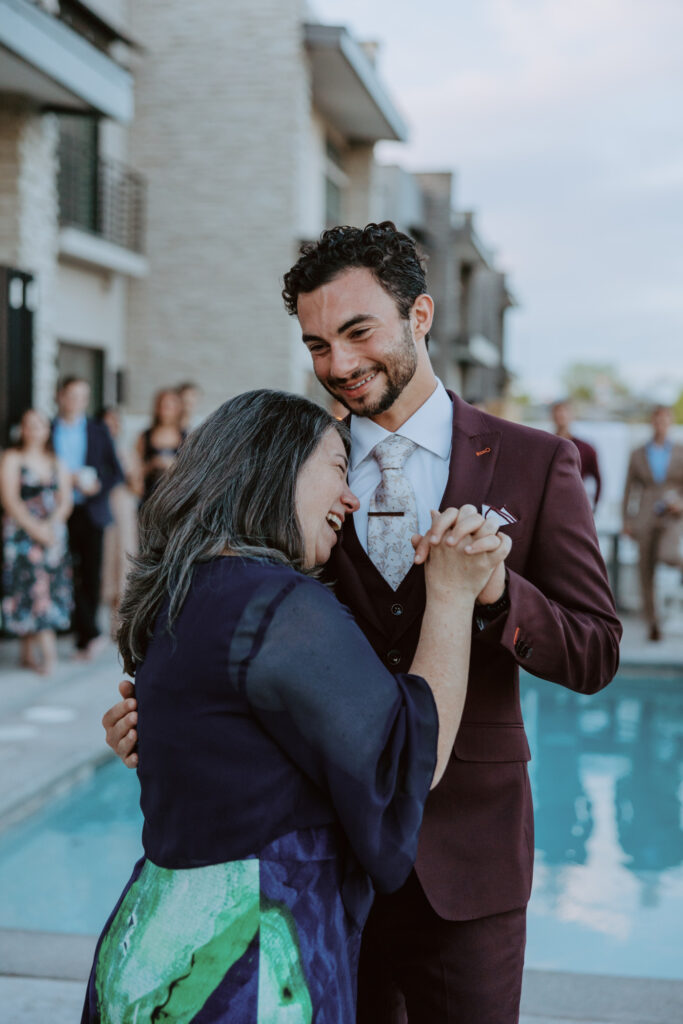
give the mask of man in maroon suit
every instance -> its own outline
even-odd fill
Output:
[[[369,558],[368,516],[379,473],[371,449],[391,432],[409,437],[417,446],[404,468],[414,487],[422,535],[429,531],[429,508],[473,504],[497,520],[513,539],[507,577],[481,597],[475,620],[467,704],[449,768],[427,802],[415,872],[400,892],[377,899],[365,932],[359,986],[359,1020],[371,1024],[391,1020],[396,991],[403,994],[410,1023],[512,1024],[518,1017],[525,934],[525,908],[530,894],[533,856],[533,819],[526,764],[530,755],[519,706],[518,667],[585,694],[607,685],[617,669],[620,631],[573,444],[488,415],[447,394],[432,372],[426,345],[434,309],[413,243],[387,223],[363,229],[335,228],[306,250],[285,278],[284,299],[290,313],[297,314],[318,380],[351,412],[352,449],[350,485],[362,502],[329,565],[340,599],[349,606],[379,655],[396,671],[406,670],[415,649],[424,602],[423,569],[415,564],[394,590]]]
[[[530,757],[519,705],[518,667],[582,693],[594,693],[610,681],[618,667],[618,643],[621,635],[573,445],[565,440],[486,415],[446,391],[433,374],[426,347],[434,309],[414,243],[389,223],[358,228],[333,228],[305,250],[285,278],[284,300],[289,312],[298,316],[317,377],[332,396],[349,408],[352,439],[350,483],[360,500],[360,510],[346,523],[330,569],[340,599],[349,606],[379,655],[394,671],[406,671],[415,649],[425,597],[422,565],[429,542],[430,508],[474,504],[508,532],[513,541],[506,571],[490,579],[476,610],[467,703],[449,767],[427,802],[416,868],[401,891],[377,898],[364,933],[359,980],[358,1020],[364,1024],[386,1024],[407,1019],[414,1024],[513,1024],[518,1020],[525,937],[525,911],[530,892],[534,844],[532,808],[526,763]],[[402,579],[389,581],[370,556],[378,532],[368,524],[376,516],[403,516],[403,511],[377,511],[377,496],[385,475],[376,451],[391,433],[407,439],[410,452],[402,469],[412,486],[420,535],[415,561]],[[134,713],[126,700],[105,715],[108,743],[133,764]]]
[[[596,449],[586,441],[574,436],[571,430],[573,415],[572,404],[570,400],[564,399],[554,403],[551,407],[552,418],[556,428],[556,435],[572,441],[578,450],[580,463],[580,472],[591,501],[592,507],[595,513],[600,496],[602,486],[597,453]]]

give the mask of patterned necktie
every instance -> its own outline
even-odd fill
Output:
[[[411,542],[411,535],[418,532],[418,518],[414,491],[404,471],[404,465],[408,457],[417,447],[416,443],[399,435],[393,434],[374,447],[372,454],[378,464],[381,474],[381,481],[370,501],[368,517],[368,555],[392,589],[396,590],[413,563],[414,551]]]

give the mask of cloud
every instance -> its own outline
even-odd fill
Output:
[[[665,193],[674,192],[679,196],[683,191],[683,153],[673,157],[659,162],[655,156],[651,163],[628,170],[622,179],[621,185],[624,191]]]
[[[679,41],[683,33],[683,6],[657,0],[647,6],[635,0],[581,0],[570,5],[551,0],[524,1],[490,0],[479,5],[481,23],[469,23],[458,7],[445,16],[444,30],[427,56],[417,45],[409,75],[386,60],[387,71],[392,70],[392,84],[413,126],[412,158],[490,159],[497,154],[532,157],[550,148],[569,152],[582,139],[596,154],[613,152],[616,139],[618,151],[628,148],[629,132],[624,136],[625,124],[650,120],[672,85],[683,86]],[[450,41],[469,31],[476,43],[470,48]],[[423,10],[437,18],[440,5],[428,2]]]
[[[640,365],[645,344],[653,373],[672,368],[683,331],[683,300],[679,297],[683,263],[680,235],[683,219],[683,153],[678,112],[683,94],[683,66],[679,46],[683,33],[683,4],[674,0],[576,0],[571,4],[550,0],[423,1],[418,9],[406,0],[338,0],[324,0],[321,4],[360,35],[382,41],[379,70],[412,128],[409,146],[381,144],[379,158],[417,169],[457,169],[457,205],[476,209],[478,230],[486,243],[494,245],[522,306],[509,319],[510,359],[526,380],[546,379],[581,351],[598,360]]]

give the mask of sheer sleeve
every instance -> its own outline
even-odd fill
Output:
[[[245,609],[231,645],[230,668],[232,683],[242,691],[258,721],[300,769],[328,793],[353,852],[379,891],[392,892],[404,882],[414,862],[423,809],[435,768],[438,718],[431,690],[420,676],[391,674],[381,662],[351,616],[324,585],[298,574],[283,586],[282,576],[261,587]]]

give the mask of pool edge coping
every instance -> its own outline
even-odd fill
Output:
[[[545,1020],[559,1019],[633,1023],[646,1021],[650,1024],[669,1024],[680,1017],[683,1006],[683,979],[665,979],[593,974],[526,968],[524,974],[521,1014]]]
[[[0,928],[0,976],[34,978],[86,982],[89,976],[98,936]]]
[[[677,1017],[671,1013],[683,1008],[683,980],[593,974],[526,968],[524,974],[521,1013],[532,1018],[634,1022],[646,1020],[652,1024],[668,1024]],[[85,985],[89,976],[98,936],[9,929],[0,929],[0,976],[18,978],[79,982]]]
[[[63,796],[80,783],[88,780],[99,768],[115,759],[116,755],[106,747],[104,750],[95,754],[89,753],[79,757],[62,771],[47,780],[43,779],[34,788],[24,792],[14,801],[0,808],[0,838],[8,831],[39,811],[48,803]]]

